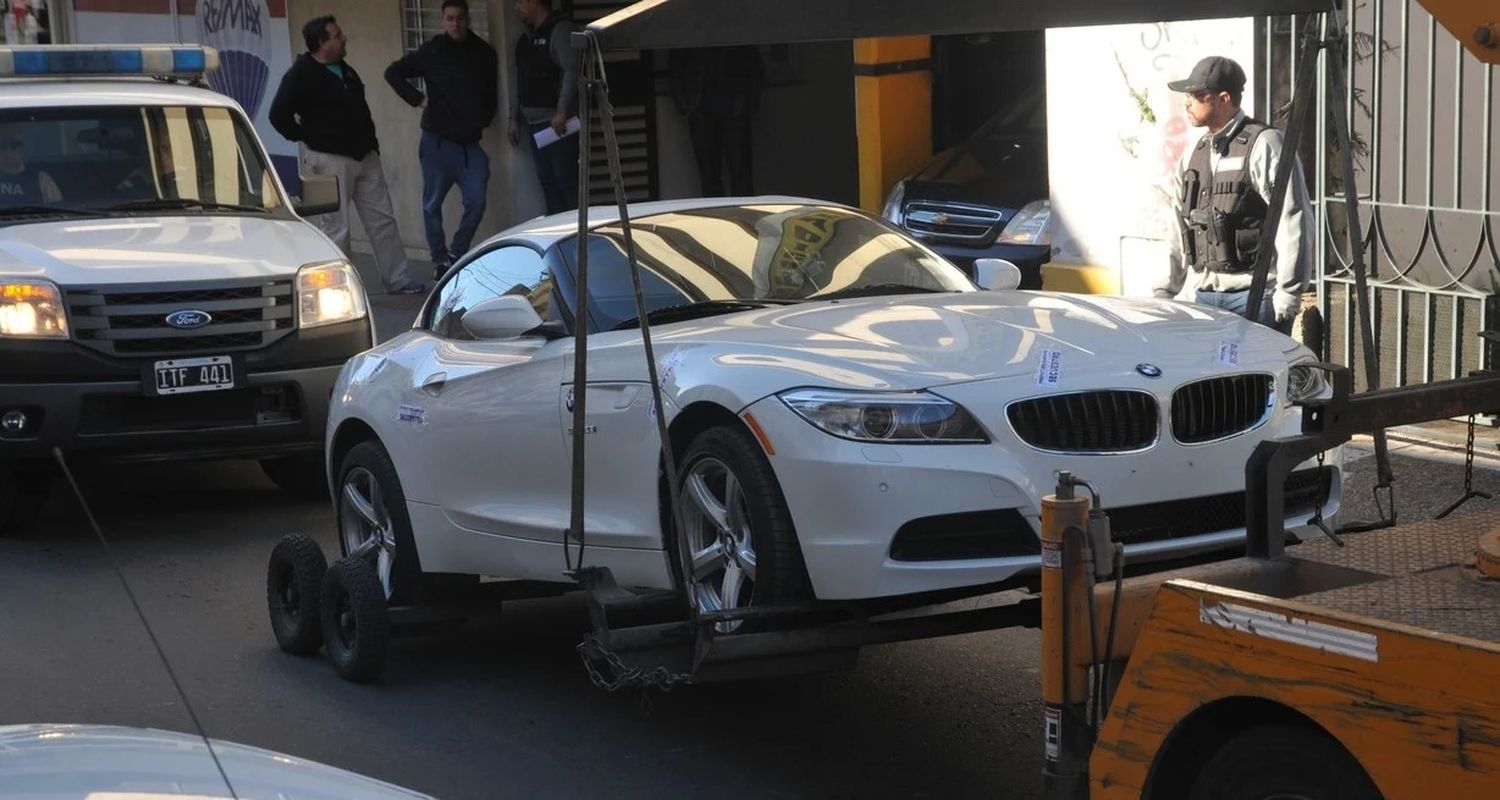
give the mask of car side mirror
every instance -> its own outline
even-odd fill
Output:
[[[303,217],[336,212],[341,208],[338,177],[334,175],[301,175],[302,195],[293,205],[295,212]]]
[[[482,301],[462,314],[462,324],[469,333],[481,340],[497,340],[518,338],[532,331],[544,322],[524,295],[503,295]]]
[[[1013,290],[1019,288],[1022,278],[1021,271],[1015,264],[1005,259],[983,258],[974,262],[976,283],[982,288],[988,290]]]

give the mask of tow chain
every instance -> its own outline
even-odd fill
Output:
[[[576,649],[594,685],[609,692],[613,692],[622,688],[659,689],[664,692],[670,691],[675,685],[689,683],[692,675],[684,673],[673,673],[663,665],[647,670],[629,666],[613,651],[604,645],[595,634],[590,633],[583,637]]]
[[[1464,493],[1461,498],[1436,515],[1435,519],[1443,519],[1468,501],[1475,498],[1492,499],[1492,495],[1486,492],[1475,490],[1473,484],[1476,414],[1470,414],[1468,420],[1465,461]]]
[[[1313,514],[1307,523],[1314,526],[1338,547],[1343,547],[1345,543],[1339,535],[1334,532],[1324,519],[1323,514],[1323,509],[1331,489],[1331,476],[1325,483],[1324,472],[1326,453],[1320,451],[1316,458],[1316,477],[1318,489],[1315,498],[1315,506]]]

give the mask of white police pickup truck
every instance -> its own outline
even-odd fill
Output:
[[[355,271],[334,244],[301,216],[337,209],[337,186],[326,178],[305,180],[300,204],[289,200],[244,112],[233,100],[203,87],[201,76],[218,65],[218,54],[208,47],[150,46],[0,48],[0,532],[15,527],[40,506],[50,481],[53,447],[76,459],[124,460],[252,458],[285,490],[310,494],[327,490],[320,452],[331,389],[344,361],[374,343],[366,296]]]

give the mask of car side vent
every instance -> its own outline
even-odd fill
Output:
[[[1174,393],[1171,409],[1172,436],[1179,442],[1189,444],[1209,442],[1243,433],[1257,427],[1267,419],[1273,406],[1273,377],[1268,374],[1246,374],[1218,377],[1187,384]]]
[[[1065,453],[1111,453],[1137,451],[1150,447],[1157,440],[1159,429],[1159,408],[1155,397],[1148,393],[1131,390],[1104,390],[1052,395],[1014,402],[1007,409],[1007,417],[1017,436],[1028,445],[1045,451]]]

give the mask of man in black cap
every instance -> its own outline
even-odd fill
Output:
[[[1191,123],[1208,131],[1196,145],[1185,152],[1180,164],[1176,207],[1181,229],[1180,241],[1175,242],[1167,277],[1154,288],[1158,297],[1187,299],[1242,314],[1246,309],[1267,206],[1283,144],[1283,133],[1249,117],[1239,108],[1247,78],[1241,66],[1231,59],[1214,56],[1200,60],[1187,78],[1169,83],[1170,90],[1186,94],[1185,110]],[[1299,164],[1294,170],[1275,239],[1274,270],[1266,286],[1267,294],[1260,306],[1259,322],[1289,334],[1309,274],[1312,214]]]

